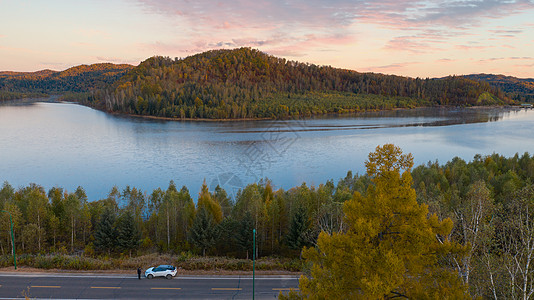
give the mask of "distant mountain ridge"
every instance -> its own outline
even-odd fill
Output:
[[[25,72],[5,71],[0,71],[0,78],[5,77],[3,78],[16,77],[21,77],[25,76],[30,77],[43,77],[59,72],[57,71],[50,70],[48,69],[44,69],[46,70],[42,70],[33,72]]]
[[[519,78],[510,76],[489,74],[485,74],[476,74],[464,75],[464,77],[475,80],[478,80],[486,82],[502,90],[507,93],[509,97],[517,101],[526,102],[534,102],[534,78]]]
[[[97,64],[75,66],[63,71],[44,70],[33,72],[18,72],[6,71],[0,72],[0,91],[17,93],[53,93],[76,92],[85,92],[105,87],[121,77],[135,66],[123,64],[99,63]]]

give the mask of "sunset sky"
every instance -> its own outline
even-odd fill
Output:
[[[534,78],[534,0],[464,0],[450,1],[366,0],[179,0],[172,1],[156,0],[52,0],[48,1],[0,0],[0,70],[33,71],[44,69],[62,70],[75,65],[105,62],[136,64],[153,55],[183,57],[211,49],[250,47],[287,59],[366,72],[375,72],[416,77],[439,77],[454,74],[491,73]]]

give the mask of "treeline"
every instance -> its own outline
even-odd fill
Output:
[[[17,253],[82,253],[86,256],[127,254],[138,255],[155,252],[166,253],[179,253],[192,250],[198,254],[244,258],[252,256],[252,229],[256,228],[257,256],[298,257],[303,246],[315,246],[320,231],[330,234],[347,231],[343,206],[356,192],[365,197],[372,180],[368,175],[359,176],[348,172],[347,176],[336,183],[329,181],[318,186],[303,185],[287,190],[275,190],[269,181],[250,184],[237,193],[235,200],[230,199],[224,189],[218,187],[210,192],[205,183],[198,194],[196,204],[187,187],[178,188],[172,181],[165,190],[159,188],[149,193],[130,187],[120,191],[114,187],[106,199],[90,201],[81,187],[71,193],[55,186],[47,192],[40,186],[33,184],[15,189],[6,182],[0,191],[0,209],[10,212],[13,218]],[[436,162],[418,166],[411,172],[418,202],[428,205],[429,211],[437,215],[440,220],[451,219],[454,225],[447,238],[468,248],[463,255],[452,259],[453,265],[473,296],[488,298],[514,298],[534,292],[534,224],[534,157],[526,153],[508,158],[499,155],[477,156],[470,162],[457,158],[441,166]],[[2,254],[10,255],[9,215],[4,211],[0,217],[0,243]]]
[[[464,257],[454,262],[458,271],[469,288],[471,296],[499,299],[529,299],[534,292],[534,270],[532,265],[534,257],[534,158],[527,153],[508,158],[495,154],[485,157],[477,155],[469,164],[458,157],[442,166],[432,163],[415,168],[412,173],[418,201],[429,205],[429,210],[438,215],[440,219],[449,218],[455,223],[451,233],[451,239],[469,247]]]
[[[473,74],[469,75],[465,75],[464,77],[474,80],[484,81],[495,87],[500,89],[507,94],[508,97],[514,100],[521,102],[534,102],[534,79],[531,78],[529,79],[518,78],[510,76],[487,74]]]
[[[14,100],[18,99],[31,98],[38,98],[47,97],[48,95],[49,94],[42,93],[30,92],[26,93],[16,92],[11,92],[1,91],[0,89],[0,101]]]
[[[41,186],[33,184],[15,189],[6,182],[0,191],[0,208],[11,213],[14,222],[16,247],[19,253],[82,253],[86,255],[130,253],[139,254],[157,252],[179,253],[183,251],[195,251],[200,254],[246,258],[252,255],[252,229],[256,227],[257,233],[258,256],[272,255],[293,257],[298,256],[303,245],[312,245],[319,230],[337,231],[341,216],[340,204],[352,195],[343,180],[337,187],[331,181],[318,187],[309,187],[305,184],[287,191],[281,190],[274,191],[271,184],[267,181],[248,185],[237,194],[234,202],[220,186],[210,192],[204,183],[196,203],[186,187],[178,188],[172,181],[166,190],[156,189],[149,194],[135,188],[128,187],[121,191],[114,187],[107,198],[89,202],[82,187],[72,193],[56,187],[46,191]],[[4,255],[10,254],[9,215],[5,213],[0,218],[0,247]],[[363,187],[366,180],[363,176],[360,180]]]
[[[60,72],[50,70],[46,70],[35,72],[4,72],[0,73],[0,94],[18,94],[23,96],[27,93],[54,94],[59,94],[67,92],[82,93],[104,88],[122,76],[134,66],[124,64],[120,65],[108,63],[99,63],[101,64],[84,65],[76,66]]]
[[[280,118],[313,114],[428,105],[459,105],[464,106],[511,103],[504,93],[487,83],[453,76],[442,79],[421,79],[371,73],[360,73],[353,71],[286,60],[272,56],[250,48],[241,48],[233,50],[214,50],[184,58],[152,57],[143,62],[114,83],[108,88],[90,96],[85,103],[110,111],[141,115],[177,118],[237,119],[242,118]],[[336,104],[332,106],[331,99],[336,99]]]

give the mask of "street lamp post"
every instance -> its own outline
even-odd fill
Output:
[[[17,268],[16,259],[15,244],[14,239],[13,224],[12,217],[9,211],[2,210],[2,212],[6,212],[9,214],[11,229],[11,235],[12,241],[11,239],[12,244],[12,248],[14,263],[14,267],[16,271]]]

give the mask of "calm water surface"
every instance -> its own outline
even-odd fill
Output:
[[[475,154],[487,155],[496,152],[510,157],[516,153],[533,152],[534,110],[486,109],[424,109],[375,113],[349,117],[280,121],[224,122],[166,122],[114,116],[76,104],[38,102],[21,105],[0,105],[0,182],[7,181],[16,188],[34,182],[48,189],[57,186],[73,192],[78,185],[84,187],[91,201],[104,198],[115,184],[121,189],[128,185],[137,187],[148,193],[158,187],[165,189],[171,179],[179,186],[186,185],[195,199],[204,179],[212,188],[219,184],[232,194],[245,185],[263,178],[270,178],[275,186],[287,189],[301,184],[318,185],[330,179],[336,180],[345,176],[348,170],[359,173],[365,172],[364,162],[368,154],[379,144],[393,143],[414,154],[416,164],[437,160],[444,163],[456,156],[470,161]]]

